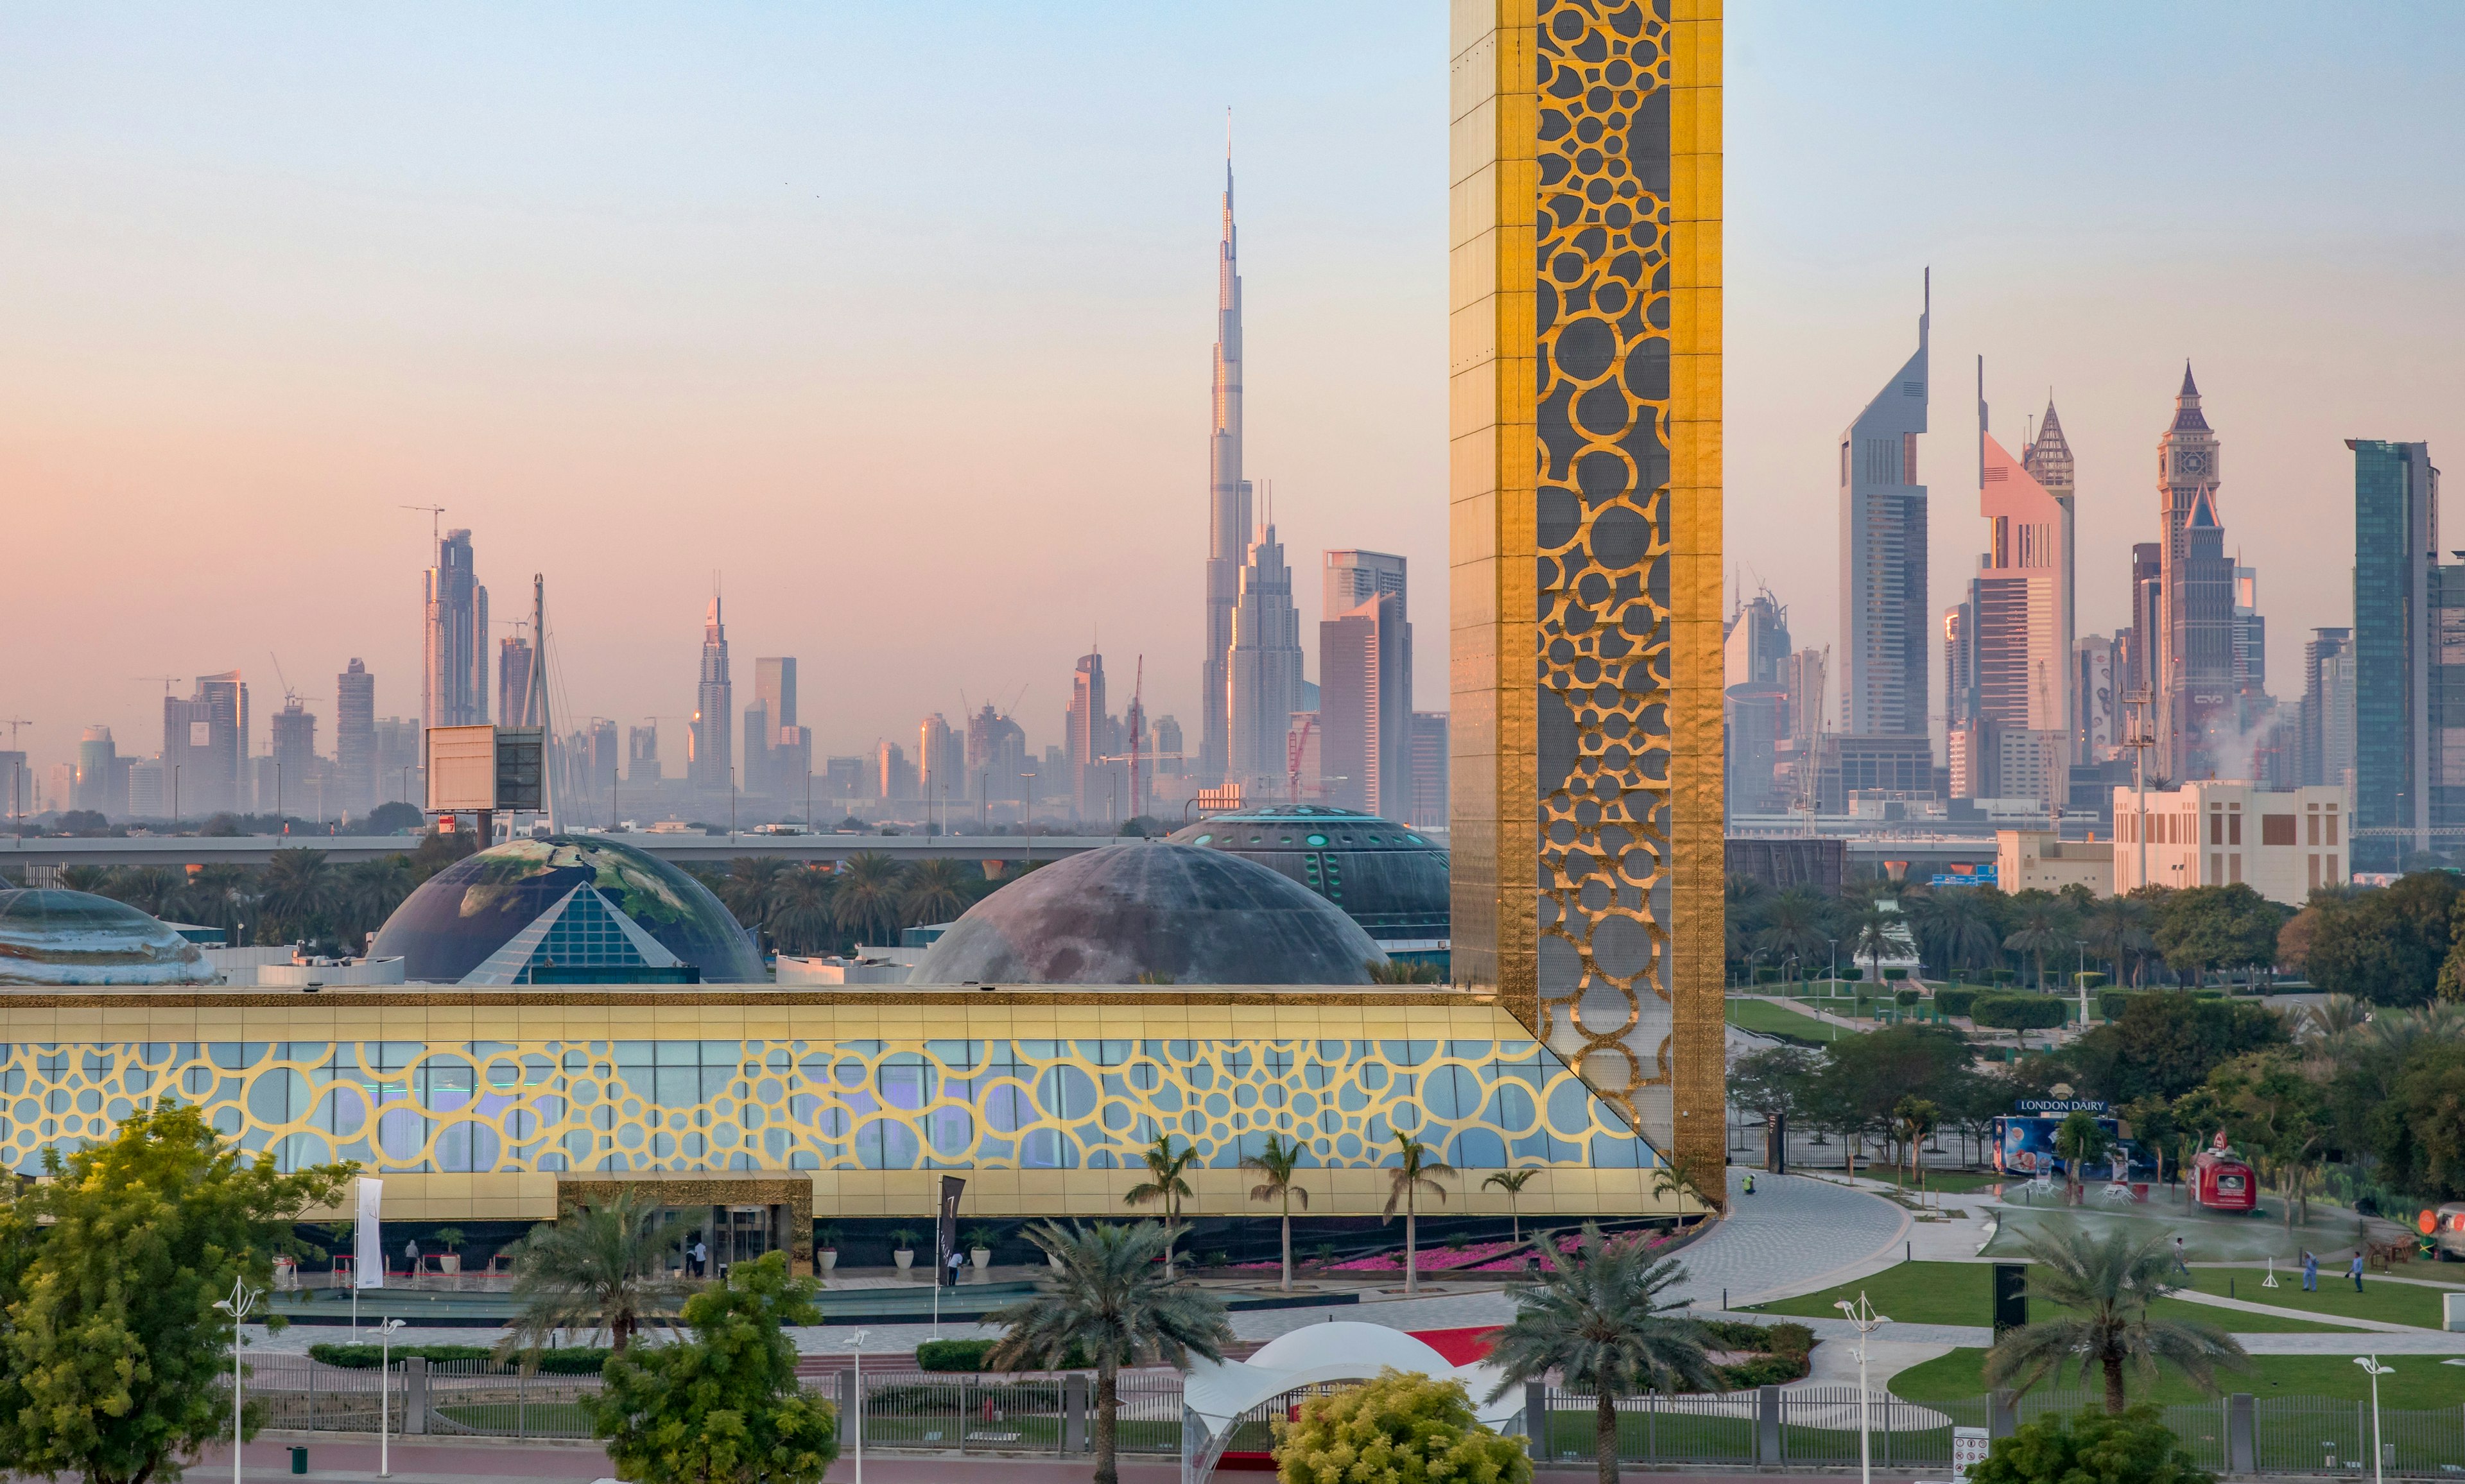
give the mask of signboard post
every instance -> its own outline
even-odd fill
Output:
[[[352,1327],[356,1332],[358,1313],[358,1294],[361,1289],[384,1287],[385,1260],[381,1229],[381,1180],[363,1176],[356,1181],[356,1200],[352,1301],[353,1311]]]
[[[1990,1449],[1988,1430],[1983,1428],[1956,1427],[1953,1430],[1952,1456],[1952,1484],[1965,1484],[1971,1469],[1986,1460]]]

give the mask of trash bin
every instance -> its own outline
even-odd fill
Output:
[[[295,1446],[290,1448],[290,1472],[294,1474],[304,1474],[308,1472],[307,1465],[307,1448],[303,1446]]]

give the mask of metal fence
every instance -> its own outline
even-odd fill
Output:
[[[389,1369],[337,1367],[300,1355],[257,1355],[243,1361],[244,1400],[263,1407],[264,1427],[281,1430],[375,1432],[383,1422],[392,1433],[588,1439],[591,1430],[580,1398],[600,1389],[596,1376],[530,1374],[484,1360],[440,1362],[412,1360],[394,1362]]]

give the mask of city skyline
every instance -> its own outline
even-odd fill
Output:
[[[813,754],[855,755],[1013,674],[1030,680],[1020,715],[1053,717],[1090,626],[1159,660],[1146,709],[1194,721],[1201,615],[1186,598],[1206,537],[1196,499],[1200,352],[1218,282],[1193,266],[1219,236],[1220,100],[1238,108],[1248,284],[1248,471],[1283,480],[1282,537],[1294,555],[1370,544],[1442,566],[1442,213],[1443,18],[1340,17],[1295,51],[1277,14],[1153,22],[1061,65],[1117,78],[1124,54],[1165,64],[1102,100],[1142,119],[1144,138],[1086,144],[1089,101],[1033,121],[897,240],[912,264],[852,241],[856,226],[921,204],[901,176],[908,147],[861,122],[866,78],[814,128],[863,144],[819,182],[761,149],[711,179],[694,176],[803,94],[789,68],[755,66],[743,103],[631,161],[584,141],[657,79],[818,47],[822,28],[731,19],[698,50],[664,60],[656,24],[604,26],[551,97],[518,96],[529,61],[574,40],[552,20],[508,20],[500,62],[459,63],[486,119],[530,142],[503,160],[466,123],[399,150],[452,25],[335,17],[299,28],[37,16],[0,75],[0,180],[22,206],[8,240],[23,269],[0,292],[21,333],[0,361],[21,414],[0,443],[0,478],[28,491],[26,539],[63,551],[98,507],[131,516],[119,593],[74,653],[28,655],[6,680],[35,767],[72,759],[85,726],[109,726],[125,754],[151,742],[164,673],[331,674],[363,657],[383,716],[418,715],[419,645],[397,598],[426,559],[419,502],[477,535],[483,576],[545,570],[570,720],[677,716],[705,572],[729,571],[743,637],[760,653],[799,653],[829,708]],[[1907,276],[1932,262],[1943,353],[1992,356],[2017,410],[2051,380],[2079,468],[2077,632],[2111,632],[2129,617],[2112,554],[2142,535],[2151,407],[2188,355],[2237,442],[2232,539],[2285,635],[2348,622],[2343,524],[2297,529],[2303,504],[2348,491],[2343,437],[2454,442],[2458,297],[2429,253],[2465,214],[2445,176],[2409,173],[2448,151],[2458,127],[2381,80],[2382,109],[2300,129],[2245,95],[2293,55],[2261,15],[2112,16],[2090,41],[2041,16],[1847,19],[1814,12],[1734,17],[1729,480],[1733,565],[1792,604],[1800,646],[1831,644],[1830,544],[1765,535],[1828,525],[1830,442],[1879,341],[1903,330]],[[1053,385],[960,395],[984,424],[921,455],[903,408],[947,400],[963,325],[1006,356],[1034,344]],[[1853,138],[1894,127],[1912,136],[1910,208],[1810,247],[1815,221],[1840,222]],[[2320,85],[2354,90],[2363,54],[2429,75],[2457,55],[2454,18],[2420,10],[2365,16]],[[893,629],[902,550],[1016,601],[1014,618]],[[951,50],[955,87],[1058,52],[1002,17],[925,23]],[[2032,142],[1988,97],[1980,59],[2021,47],[2039,58],[2020,95],[2064,99],[2065,136]],[[252,55],[360,55],[373,38],[401,42],[404,61],[353,77],[350,98]],[[1026,229],[1010,273],[921,240],[1000,217]],[[1356,125],[1397,167],[1364,190],[1318,144],[1322,128]],[[2294,179],[2316,190],[2335,241],[2262,242]],[[1368,336],[1427,371],[1365,387],[1329,348]],[[1416,708],[1444,707],[1445,625],[1415,624]],[[1093,151],[1134,182],[1094,222],[1073,190]],[[1965,519],[1935,521],[1933,569],[1964,573],[1977,543]],[[924,317],[899,350],[857,297],[898,299]],[[658,284],[739,265],[745,293],[666,296]],[[2195,192],[2144,139],[2171,130],[2205,162]],[[242,207],[300,228],[273,259],[231,213]],[[189,260],[161,272],[136,218],[191,239]],[[830,55],[860,55],[899,28],[851,15]],[[2054,214],[1986,183],[2018,170],[2070,205]],[[93,571],[36,573],[30,601],[74,602]],[[1363,97],[1325,101],[1308,77],[1342,55]],[[928,491],[958,502],[920,550],[912,508]],[[2272,654],[2271,692],[2299,693],[2298,644]],[[1376,56],[1361,38],[1417,27],[1427,45]],[[309,100],[334,114],[322,139],[282,126]],[[1949,134],[1920,125],[1961,109],[1988,117]],[[925,273],[953,295],[914,309]],[[264,563],[282,582],[217,580]],[[2280,304],[2293,270],[2320,290]],[[731,519],[700,530],[700,493]],[[1931,434],[1930,473],[1960,460]]]

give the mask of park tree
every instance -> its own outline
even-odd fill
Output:
[[[2415,1043],[2400,1065],[2387,1096],[2374,1102],[2368,1119],[2369,1142],[2390,1185],[2436,1200],[2465,1199],[2465,1042],[2424,1040]]]
[[[2225,1116],[2228,1136],[2276,1178],[2285,1200],[2284,1221],[2289,1231],[2295,1223],[2298,1203],[2306,1223],[2309,1179],[2325,1152],[2332,1126],[2324,1088],[2305,1075],[2299,1060],[2282,1049],[2247,1053],[2218,1067],[2207,1084]]]
[[[1347,1484],[1423,1484],[1427,1481],[1460,1480],[1470,1484],[1527,1484],[1533,1474],[1525,1439],[1502,1437],[1478,1422],[1463,1382],[1388,1369],[1373,1381],[1303,1401],[1294,1421],[1277,1423],[1275,1453],[1279,1479],[1300,1484],[1334,1478]]]
[[[790,1276],[784,1252],[772,1251],[751,1263],[740,1263],[686,1301],[682,1319],[692,1338],[677,1343],[640,1346],[611,1357],[603,1371],[604,1388],[582,1402],[618,1476],[636,1484],[818,1484],[839,1451],[836,1408],[798,1381],[796,1346],[783,1329],[821,1323],[813,1279]]]
[[[2069,1065],[2074,1080],[2099,1097],[2118,1105],[2148,1096],[2175,1097],[2201,1084],[2215,1067],[2233,1056],[2286,1044],[2291,1036],[2285,1018],[2260,1006],[2173,991],[2138,993],[2127,998],[2121,1014],[2111,1024],[2096,1028],[2066,1048],[2060,1059]]]
[[[2065,1218],[2024,1238],[2019,1253],[2028,1261],[2027,1290],[2031,1300],[2045,1300],[2046,1318],[2008,1330],[1986,1356],[1985,1378],[1990,1386],[2026,1389],[2069,1371],[2084,1384],[2093,1377],[2102,1380],[2104,1410],[2119,1417],[2127,1409],[2126,1378],[2146,1385],[2156,1379],[2161,1363],[2174,1367],[2204,1391],[2214,1392],[2217,1369],[2247,1367],[2247,1354],[2231,1335],[2211,1324],[2152,1311],[2156,1301],[2174,1291],[2172,1252],[2164,1232],[2139,1234],[2119,1226],[2095,1235]]]
[[[216,1306],[240,1283],[267,1290],[276,1252],[299,1250],[291,1227],[306,1208],[341,1201],[352,1164],[330,1164],[284,1174],[270,1156],[248,1157],[214,1132],[197,1108],[167,1101],[121,1120],[112,1138],[65,1157],[45,1148],[45,1182],[0,1197],[0,1297],[10,1320],[0,1340],[0,1455],[18,1475],[72,1473],[93,1484],[143,1484],[178,1479],[203,1447],[227,1435],[232,1424],[229,1381],[236,1323]],[[243,1434],[254,1434],[262,1413],[254,1407],[243,1418]]]
[[[2373,1001],[2382,1007],[2409,1007],[2427,1003],[2434,997],[2440,969],[2452,948],[2452,918],[2462,891],[2454,874],[2436,870],[2408,875],[2389,887],[2341,894],[2316,893],[2310,907],[2319,914],[2304,957],[2308,978],[2318,989]]]
[[[2171,894],[2158,909],[2152,939],[2170,968],[2196,979],[2210,970],[2257,969],[2275,963],[2277,939],[2287,914],[2243,882],[2220,886],[2190,887]]]

